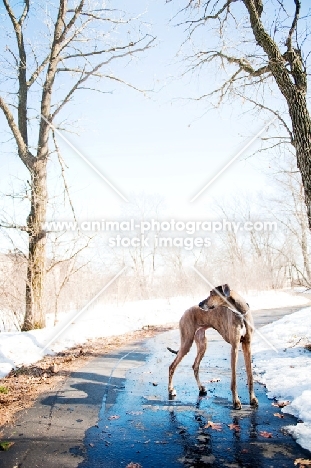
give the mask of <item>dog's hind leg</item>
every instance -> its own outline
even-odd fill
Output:
[[[251,345],[250,341],[242,341],[242,349],[243,351],[246,370],[247,375],[248,385],[250,400],[250,405],[256,407],[258,406],[258,401],[255,395],[254,391],[252,367],[251,358]]]
[[[168,388],[169,394],[173,396],[177,394],[173,386],[172,379],[173,381],[173,376],[176,369],[176,368],[183,358],[189,351],[192,345],[193,341],[193,335],[192,337],[187,339],[188,340],[182,340],[180,348],[175,359],[169,367],[169,379]]]
[[[200,394],[201,395],[205,395],[206,391],[205,387],[201,384],[199,376],[199,369],[201,361],[204,356],[206,350],[207,344],[207,340],[205,334],[205,329],[203,328],[199,328],[196,332],[194,338],[197,348],[197,354],[194,363],[192,367],[194,372],[195,379],[196,379]]]

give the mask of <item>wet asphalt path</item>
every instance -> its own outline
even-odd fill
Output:
[[[7,468],[19,467],[24,468],[44,467],[115,468],[125,467],[133,461],[144,468],[163,467],[191,467],[268,468],[293,467],[295,458],[310,458],[311,454],[300,447],[284,430],[284,426],[296,423],[296,419],[289,415],[279,418],[273,415],[281,412],[271,405],[272,401],[266,398],[264,386],[256,383],[256,392],[260,406],[255,410],[249,407],[245,371],[241,352],[239,361],[238,388],[243,407],[241,411],[232,410],[230,386],[230,346],[222,340],[215,331],[208,331],[209,346],[201,367],[201,376],[207,387],[207,396],[199,397],[191,366],[195,355],[194,347],[177,369],[174,378],[177,395],[174,400],[168,400],[167,387],[168,367],[174,356],[166,350],[166,345],[177,349],[179,344],[179,332],[175,330],[160,335],[146,342],[129,347],[90,362],[85,368],[73,373],[58,391],[42,397],[34,407],[21,414],[14,428],[6,430],[5,438],[13,440],[15,444],[8,452],[0,454],[0,466]],[[261,311],[254,313],[257,326],[292,312],[297,308],[285,310]],[[220,424],[219,431],[206,426],[209,420]],[[259,434],[263,431],[272,434],[271,439]],[[217,382],[209,382],[213,379],[221,379]]]

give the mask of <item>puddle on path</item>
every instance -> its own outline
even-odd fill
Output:
[[[216,341],[211,344],[201,366],[202,381],[207,382],[208,393],[206,397],[199,397],[191,367],[194,357],[193,349],[177,369],[174,380],[177,393],[175,400],[168,400],[167,381],[168,367],[173,357],[165,348],[173,335],[177,341],[179,332],[175,331],[155,337],[149,344],[152,348],[152,352],[143,366],[130,370],[124,387],[111,389],[116,393],[115,404],[107,407],[103,402],[98,425],[87,430],[85,442],[86,458],[78,467],[83,468],[115,468],[126,467],[130,462],[137,463],[144,468],[175,467],[186,467],[271,468],[294,467],[295,458],[310,458],[310,453],[302,448],[283,430],[283,426],[296,423],[296,419],[289,415],[279,418],[273,415],[279,410],[271,405],[272,401],[267,399],[263,385],[256,384],[256,393],[259,400],[259,408],[254,410],[248,406],[248,397],[243,360],[239,361],[238,388],[243,407],[239,412],[232,409],[230,386],[230,347],[221,341]],[[206,426],[209,420],[221,424],[221,430],[214,430]],[[263,430],[272,434],[271,439],[260,435]],[[220,382],[208,383],[214,378],[220,378]]]

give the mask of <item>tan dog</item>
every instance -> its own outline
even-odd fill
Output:
[[[194,340],[197,346],[197,354],[193,366],[194,374],[199,388],[200,394],[206,394],[205,388],[201,383],[199,377],[199,367],[206,350],[207,342],[205,335],[205,330],[209,328],[213,328],[219,332],[225,341],[231,344],[231,368],[232,372],[231,387],[234,409],[241,409],[241,403],[238,397],[236,382],[236,371],[239,345],[241,341],[243,351],[246,369],[250,399],[250,405],[254,406],[258,406],[258,401],[254,393],[252,368],[251,359],[251,344],[252,334],[254,330],[252,317],[249,306],[242,297],[235,292],[231,290],[229,286],[225,284],[214,289],[210,292],[210,296],[199,304],[199,306],[194,306],[185,311],[179,322],[181,344],[178,352],[172,350],[168,348],[171,352],[175,352],[177,356],[169,368],[169,382],[168,389],[170,395],[177,395],[172,383],[173,375],[177,366],[189,351]]]

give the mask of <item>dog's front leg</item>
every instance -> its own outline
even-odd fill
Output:
[[[237,364],[238,356],[238,344],[236,343],[232,345],[231,354],[231,367],[232,373],[231,384],[231,388],[233,401],[233,405],[235,409],[241,409],[242,406],[237,392],[236,377]]]
[[[258,406],[258,400],[255,395],[254,391],[252,367],[251,358],[251,345],[250,341],[242,341],[242,347],[247,375],[248,384],[250,400],[250,405],[256,407]]]

